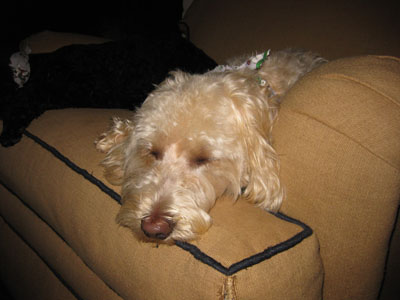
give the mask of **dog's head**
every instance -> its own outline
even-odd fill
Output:
[[[137,110],[132,120],[126,121],[115,119],[113,127],[97,141],[97,148],[108,153],[103,163],[107,179],[112,183],[122,185],[122,207],[116,219],[119,223],[130,228],[140,239],[170,242],[177,240],[192,240],[208,230],[212,222],[209,211],[221,195],[228,193],[235,201],[241,194],[251,202],[265,209],[273,211],[278,209],[282,199],[282,190],[278,176],[278,163],[276,155],[270,143],[270,130],[277,111],[277,106],[267,99],[266,92],[257,82],[254,73],[244,71],[227,73],[208,73],[204,75],[191,75],[181,72],[173,72],[154,92],[149,95],[142,107]]]

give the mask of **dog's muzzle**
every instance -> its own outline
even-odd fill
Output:
[[[150,216],[143,218],[141,221],[141,228],[143,232],[147,237],[162,240],[166,239],[171,233],[173,229],[174,225],[171,221],[162,216]]]

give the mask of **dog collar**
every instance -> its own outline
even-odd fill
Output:
[[[257,70],[261,68],[263,64],[268,58],[270,55],[271,50],[269,48],[268,50],[264,52],[251,57],[242,64],[238,66],[223,65],[219,65],[210,72],[221,72],[245,69]],[[267,87],[273,96],[275,93],[268,84],[266,80],[261,78],[260,76],[257,76],[256,79],[258,83],[261,87]]]
[[[255,69],[260,69],[262,65],[263,64],[270,54],[270,49],[261,54],[255,56],[256,61],[257,60],[256,64]]]
[[[245,62],[238,66],[224,65],[220,65],[213,69],[211,72],[221,72],[237,70],[244,69],[248,69],[255,70],[259,69],[268,57],[270,54],[270,48],[269,50],[251,57],[246,60]]]
[[[256,76],[258,77],[256,78],[258,83],[259,83],[260,86],[265,86],[267,84],[266,80],[262,79],[260,76]]]

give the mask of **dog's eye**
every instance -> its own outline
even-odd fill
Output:
[[[195,157],[192,162],[193,162],[194,167],[195,166],[201,166],[206,164],[210,162],[210,159],[208,157],[198,156],[200,157]]]
[[[157,160],[161,159],[161,152],[157,150],[151,150],[149,154],[155,158]]]

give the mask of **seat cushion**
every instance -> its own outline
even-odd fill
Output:
[[[240,199],[235,203],[221,198],[211,213],[214,223],[210,230],[196,243],[180,243],[170,246],[138,242],[128,229],[119,227],[114,220],[119,208],[119,187],[111,186],[103,179],[103,171],[99,164],[105,154],[96,152],[93,142],[98,135],[106,130],[113,115],[125,118],[131,115],[131,111],[104,109],[67,109],[46,112],[31,124],[20,143],[10,148],[0,148],[0,179],[2,186],[1,215],[10,228],[55,272],[75,295],[100,295],[108,292],[113,298],[118,296],[127,299],[267,299],[292,299],[301,295],[305,299],[321,299],[323,272],[317,238],[307,225],[283,215],[273,215],[254,207]],[[44,226],[43,231],[33,230],[38,227],[29,224],[34,221],[20,222],[27,210],[35,216],[34,220]],[[84,264],[73,270],[82,270],[82,275],[66,276],[71,263],[80,264]],[[74,260],[53,257],[58,248],[61,253],[68,253]],[[93,284],[80,284],[91,275]],[[52,231],[54,239],[50,239],[48,231]]]

